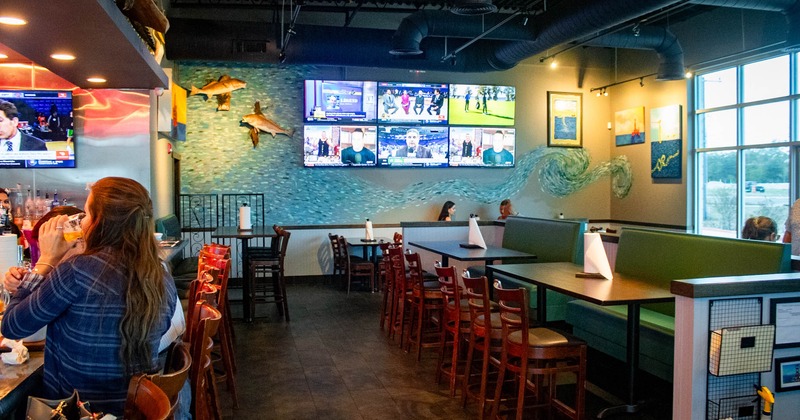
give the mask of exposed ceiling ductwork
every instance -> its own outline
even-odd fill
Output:
[[[450,12],[457,15],[466,15],[468,16],[483,15],[496,12],[498,10],[491,0],[456,0],[454,4],[450,8]]]
[[[793,52],[800,51],[800,1],[796,0],[691,0],[689,3],[708,6],[725,7],[754,10],[778,12],[783,13],[786,19],[788,26],[786,41],[783,50],[786,52]]]
[[[647,26],[638,26],[631,30],[622,31],[609,34],[588,41],[583,45],[609,47],[627,49],[651,49],[657,52],[660,59],[656,80],[678,80],[685,77],[684,55],[683,50],[676,36],[666,28]]]

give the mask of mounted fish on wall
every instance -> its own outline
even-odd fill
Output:
[[[189,96],[199,95],[201,94],[206,96],[206,100],[208,100],[213,96],[217,96],[217,100],[218,104],[217,109],[219,111],[226,111],[230,110],[230,106],[231,92],[246,87],[246,82],[242,80],[233,78],[226,74],[221,76],[217,81],[213,81],[208,83],[199,89],[192,85]]]
[[[273,121],[265,116],[262,112],[260,102],[256,101],[254,105],[254,113],[250,114],[244,115],[241,122],[250,126],[250,137],[254,148],[259,144],[259,132],[266,132],[271,134],[275,138],[277,134],[283,134],[292,137],[294,133],[294,129],[286,130]]]

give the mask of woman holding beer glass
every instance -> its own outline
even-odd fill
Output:
[[[91,411],[122,415],[129,380],[132,374],[158,371],[158,348],[162,335],[169,329],[177,298],[174,282],[158,256],[158,248],[152,233],[154,229],[152,203],[146,190],[136,181],[125,178],[109,177],[100,180],[92,186],[86,204],[86,215],[81,222],[85,252],[60,261],[72,245],[63,235],[69,216],[56,216],[42,225],[39,234],[41,257],[30,273],[25,274],[7,306],[2,325],[2,336],[14,339],[26,337],[44,326],[48,325],[45,352],[43,398],[66,398],[77,388],[82,399],[91,402]],[[10,290],[16,278],[10,270],[4,282]]]

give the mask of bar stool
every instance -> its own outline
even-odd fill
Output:
[[[499,312],[492,312],[492,307],[488,294],[488,281],[485,276],[474,278],[463,276],[464,287],[469,306],[471,326],[462,397],[462,404],[465,408],[468,398],[478,400],[478,412],[481,419],[485,418],[488,389],[493,389],[488,380],[490,367],[499,368],[502,345],[502,326]],[[477,384],[471,383],[473,378],[472,371],[476,351],[481,353],[479,380]]]
[[[255,304],[260,303],[275,303],[278,307],[278,312],[286,321],[290,321],[285,283],[285,258],[291,233],[276,225],[272,225],[276,235],[273,239],[269,252],[252,257],[250,261],[251,302],[249,310],[251,314],[255,314]],[[264,281],[268,278],[272,279],[271,282]]]
[[[413,344],[417,353],[417,361],[420,361],[422,348],[438,347],[441,333],[440,322],[438,322],[443,305],[443,296],[438,282],[424,282],[422,272],[420,255],[416,253],[408,253],[404,255],[408,265],[411,294],[410,298],[411,308],[410,313],[409,332],[406,347],[407,353]],[[425,341],[425,337],[429,337],[429,341]]]
[[[517,383],[515,418],[522,419],[526,390],[533,391],[537,401],[532,407],[539,409],[547,409],[548,415],[552,417],[554,410],[572,419],[583,419],[585,409],[586,343],[569,335],[547,328],[529,328],[528,309],[528,291],[524,289],[503,289],[498,282],[495,286],[495,295],[499,300],[502,328],[502,352],[491,417],[496,419],[500,408],[500,400],[506,370],[513,375]],[[571,373],[575,375],[575,406],[571,407],[556,397],[557,375],[563,373]]]
[[[465,299],[462,299],[461,287],[458,283],[456,268],[452,266],[448,267],[435,266],[436,273],[439,277],[439,282],[444,299],[444,306],[442,324],[442,334],[440,340],[439,360],[437,366],[436,382],[440,383],[443,375],[448,376],[451,397],[455,396],[457,381],[464,369],[459,369],[459,362],[465,362],[460,358],[463,342],[470,333],[470,315],[468,305]],[[451,348],[450,358],[449,362],[445,360],[448,348]],[[448,341],[448,337],[452,337],[452,341]]]
[[[213,347],[213,341],[212,337],[218,329],[222,316],[220,312],[201,299],[190,309],[190,316],[193,321],[194,328],[184,336],[184,341],[189,340],[192,362],[189,376],[193,394],[191,410],[194,419],[201,420],[222,420],[218,394],[211,361],[211,351]]]
[[[394,276],[389,251],[390,247],[396,248],[397,245],[390,243],[379,243],[383,256],[378,264],[379,270],[379,277],[383,286],[381,306],[380,312],[381,316],[380,323],[380,329],[384,330],[387,323],[391,324],[392,316],[392,312],[394,308],[393,302],[394,290]],[[402,246],[400,246],[400,252],[402,255]]]

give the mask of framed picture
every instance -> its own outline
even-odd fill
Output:
[[[794,357],[778,358],[775,359],[775,367],[776,371],[775,376],[775,390],[778,392],[795,390],[800,389],[800,356],[792,356]]]
[[[616,146],[622,146],[636,144],[641,144],[645,143],[646,137],[646,128],[644,118],[644,106],[619,111],[615,112],[615,138]]]
[[[776,325],[775,344],[774,348],[781,348],[796,347],[800,346],[800,298],[796,297],[786,298],[770,299],[770,323]]]
[[[650,128],[649,132],[651,147],[651,178],[682,178],[682,148],[681,105],[672,105],[650,110]]]
[[[582,93],[556,92],[548,91],[548,147],[582,147]]]

